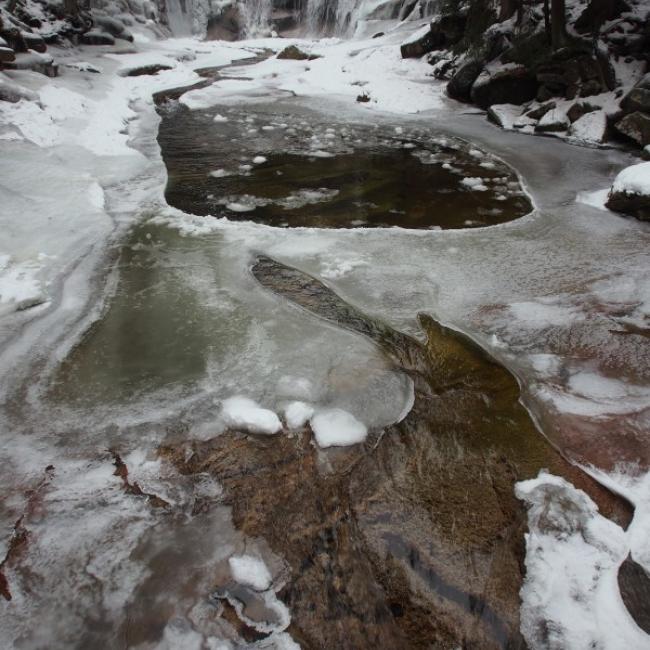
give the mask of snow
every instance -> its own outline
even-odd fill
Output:
[[[637,194],[646,196],[650,195],[650,162],[643,162],[624,169],[617,175],[613,184],[612,191],[616,193],[620,193]]]
[[[318,410],[311,419],[310,423],[319,447],[324,448],[335,446],[348,446],[363,442],[367,436],[367,427],[349,412],[336,408]]]
[[[248,555],[242,555],[238,556],[231,556],[228,561],[234,581],[253,588],[258,591],[264,591],[270,588],[272,581],[272,577],[266,565],[262,559]]]
[[[290,429],[298,429],[304,426],[314,414],[314,408],[305,402],[297,401],[289,404],[285,409],[285,417],[287,424]]]
[[[597,507],[586,494],[561,478],[542,472],[537,478],[516,484],[516,494],[528,507],[528,532],[526,536],[526,576],[522,589],[521,630],[530,647],[570,648],[574,650],[585,650],[596,647],[618,650],[648,647],[648,637],[632,622],[620,596],[617,583],[618,568],[638,541],[637,516],[627,532],[598,513]],[[647,510],[641,515],[646,521],[642,534],[648,534]]]
[[[604,188],[606,189],[583,192],[579,192],[576,197],[577,202],[602,210],[607,210],[606,205],[609,194],[609,188]]]
[[[222,417],[227,426],[245,430],[251,433],[270,434],[278,433],[282,429],[282,425],[277,415],[272,411],[261,407],[254,401],[248,398],[240,396],[236,396],[225,400],[222,405]]]
[[[342,41],[324,39],[319,41],[316,53],[322,58],[307,62],[300,62],[270,58],[254,66],[248,67],[245,72],[246,79],[232,79],[243,74],[237,67],[224,71],[223,77],[207,88],[192,90],[183,95],[179,101],[192,109],[205,109],[215,105],[228,105],[244,100],[249,103],[292,94],[299,97],[338,96],[354,101],[362,91],[370,95],[371,101],[362,106],[362,110],[379,110],[397,113],[415,113],[442,107],[444,86],[434,81],[424,84],[420,82],[430,69],[424,59],[402,59],[399,50],[399,32],[390,41],[379,43],[372,39],[365,41]],[[299,48],[305,45],[305,41],[294,39],[284,39],[280,45],[296,44]],[[269,39],[258,42],[278,50],[279,42]]]
[[[415,43],[425,36],[431,32],[431,28],[429,24],[426,24],[412,34],[404,40],[402,42],[403,45]]]

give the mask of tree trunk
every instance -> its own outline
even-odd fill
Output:
[[[554,50],[561,48],[565,44],[566,38],[566,23],[565,0],[551,0],[551,43]]]
[[[550,0],[544,0],[543,7],[544,22],[545,28],[545,32],[548,43],[552,42],[551,41],[551,32],[550,9]]]
[[[499,21],[501,22],[507,20],[513,16],[517,10],[519,4],[518,0],[500,0],[500,8]]]

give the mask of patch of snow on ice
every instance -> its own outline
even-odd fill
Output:
[[[249,555],[241,555],[239,556],[231,556],[228,560],[231,572],[235,581],[239,583],[253,588],[258,591],[264,591],[270,588],[272,577],[266,565],[262,559]]]
[[[274,434],[278,432],[282,429],[282,425],[277,415],[272,411],[261,407],[251,399],[240,396],[234,396],[224,401],[222,405],[222,416],[226,424],[236,428],[240,428],[252,433]]]
[[[312,417],[310,423],[315,435],[319,447],[324,448],[332,446],[347,446],[363,442],[367,436],[367,427],[349,412],[336,408],[320,410]]]
[[[297,401],[289,404],[285,410],[285,417],[287,424],[290,429],[297,429],[303,427],[306,423],[314,414],[314,408],[305,402]]]

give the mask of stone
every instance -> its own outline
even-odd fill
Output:
[[[635,194],[623,192],[611,192],[605,206],[611,210],[632,216],[643,221],[650,221],[650,195]]]
[[[244,29],[244,23],[239,8],[235,5],[227,5],[219,14],[210,16],[207,23],[206,34],[206,40],[213,40],[236,41],[242,36]]]
[[[80,40],[82,44],[89,45],[114,45],[115,41],[114,37],[108,33],[100,31],[96,29],[93,29],[81,35]]]
[[[520,107],[512,104],[505,104],[501,105],[495,104],[488,108],[487,112],[487,116],[490,121],[504,129],[511,129],[515,128],[515,123],[520,117]]]
[[[482,61],[473,60],[465,63],[458,68],[451,78],[446,89],[448,95],[452,98],[460,101],[467,102],[471,101],[471,90],[474,83],[484,68]]]
[[[11,62],[15,60],[15,53],[13,49],[9,47],[0,46],[0,63]]]
[[[591,33],[599,28],[603,23],[614,20],[622,14],[631,10],[629,4],[623,0],[606,0],[608,1],[595,3],[589,2],[584,10],[577,19],[574,24],[576,31],[580,33]]]
[[[400,45],[401,58],[418,58],[436,49],[440,49],[440,46],[436,44],[436,42],[430,29],[418,37],[413,37]]]
[[[22,31],[21,35],[28,49],[30,49],[40,53],[44,53],[47,48],[46,43],[40,35],[29,32]]]
[[[650,88],[644,87],[644,85],[637,84],[625,95],[620,104],[622,109],[627,113],[638,111],[641,111],[650,113]],[[640,83],[644,82],[645,76]]]
[[[538,86],[537,80],[524,66],[514,65],[507,65],[493,72],[484,71],[477,78],[471,89],[471,100],[482,108],[486,109],[493,104],[522,104],[535,98]]]
[[[527,112],[526,115],[530,118],[534,120],[539,120],[549,111],[557,107],[555,102],[547,102]]]
[[[292,45],[287,47],[283,50],[277,55],[277,59],[286,60],[296,60],[300,61],[305,60],[313,60],[321,57],[317,55],[309,54],[301,50],[295,45]]]
[[[163,64],[151,64],[129,69],[121,73],[121,76],[133,77],[138,76],[150,75],[154,75],[158,74],[158,72],[172,69],[172,66],[167,65]]]
[[[5,67],[9,69],[20,70],[31,70],[45,75],[49,77],[56,77],[58,74],[58,66],[50,55],[33,52],[17,53],[14,61],[6,63]]]
[[[604,91],[599,81],[595,80],[590,80],[583,83],[580,89],[580,97],[587,97],[600,94]]]
[[[38,94],[35,92],[11,82],[0,80],[0,101],[5,101],[13,103],[16,103],[22,100],[34,101],[38,101]]]
[[[580,119],[584,115],[588,113],[599,109],[592,105],[587,102],[576,102],[569,108],[567,112],[567,116],[572,123]]]
[[[408,40],[401,45],[401,54],[402,58],[417,58],[434,50],[448,48],[459,42],[464,34],[466,22],[466,17],[462,14],[444,14],[431,23],[429,30],[424,33],[419,37]]]
[[[650,115],[637,111],[626,115],[614,125],[618,132],[634,141],[639,145],[644,147],[650,143]]]
[[[600,110],[594,110],[584,114],[571,125],[568,132],[569,136],[579,141],[584,142],[600,144],[604,143],[607,138],[607,117],[604,111]]]
[[[561,132],[566,131],[569,127],[570,123],[566,113],[562,110],[555,108],[547,112],[543,116],[535,127],[536,132],[546,133]]]

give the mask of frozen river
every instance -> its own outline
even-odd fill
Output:
[[[106,68],[110,88],[79,75],[66,82],[65,93],[114,96],[116,112],[130,110],[123,150],[88,151],[64,131],[60,139],[18,140],[3,144],[17,163],[8,180],[34,166],[50,178],[61,165],[90,201],[53,189],[54,207],[37,200],[39,187],[1,184],[8,205],[34,215],[44,242],[28,276],[41,298],[3,315],[2,502],[0,645],[15,648],[128,647],[149,648],[322,647],[456,647],[460,642],[486,647],[641,648],[650,643],[618,586],[637,583],[618,568],[628,556],[650,569],[649,389],[650,229],[599,207],[599,193],[632,157],[620,150],[583,148],[553,139],[500,131],[479,115],[463,114],[411,69],[403,80],[389,67],[381,79],[368,73],[369,58],[386,56],[368,45],[322,43],[323,58],[311,63],[268,59],[215,71],[229,60],[262,52],[268,42],[224,49],[187,40],[123,60],[175,56],[176,68],[155,78],[127,80]],[[83,119],[69,96],[51,120],[74,132]],[[91,204],[98,215],[92,226],[64,220]],[[354,101],[360,80],[378,99],[376,106]],[[202,83],[192,69],[213,66],[215,75]],[[110,143],[120,130],[100,118]],[[20,245],[20,233],[12,232],[2,250]],[[184,94],[167,89],[199,81]]]

